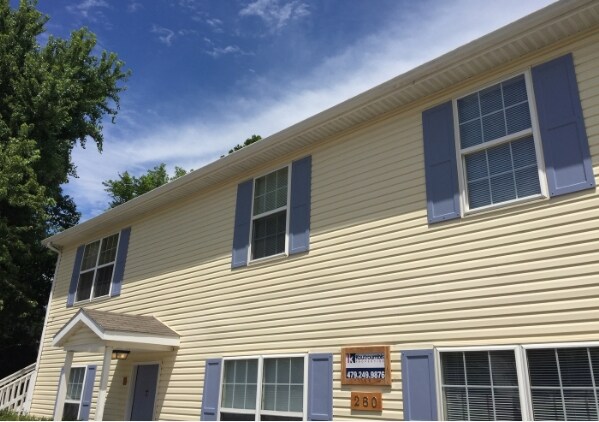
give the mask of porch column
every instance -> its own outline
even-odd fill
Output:
[[[110,371],[110,366],[113,347],[106,346],[104,350],[104,356],[101,375],[97,406],[96,407],[95,420],[98,421],[103,420],[103,415],[105,406],[107,385]]]
[[[74,351],[67,351],[62,371],[60,375],[59,382],[57,397],[54,412],[53,419],[57,421],[61,421],[63,417],[64,403],[66,395],[67,385],[68,379],[70,372],[74,355]]]

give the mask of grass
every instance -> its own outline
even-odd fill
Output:
[[[32,416],[27,414],[23,414],[10,410],[4,409],[0,411],[0,421],[48,421],[52,420],[48,418],[43,418]]]

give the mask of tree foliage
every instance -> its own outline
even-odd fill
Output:
[[[78,143],[85,147],[86,140],[92,141],[101,152],[103,143],[102,122],[105,117],[115,120],[119,107],[119,97],[128,74],[114,53],[95,54],[96,38],[88,29],[75,30],[67,40],[49,36],[46,45],[40,46],[37,41],[44,32],[48,18],[39,12],[34,0],[22,0],[16,9],[11,8],[8,0],[0,0],[0,360],[4,363],[0,371],[0,377],[35,358],[56,257],[39,244],[44,237],[78,223],[79,215],[71,198],[64,194],[61,187],[77,171],[71,160],[71,151]],[[14,356],[24,359],[20,363]]]
[[[102,182],[106,191],[111,198],[110,207],[115,207],[165,184],[186,174],[186,170],[180,167],[175,167],[175,175],[169,176],[167,172],[165,163],[161,163],[148,171],[139,177],[133,176],[127,170],[123,174],[119,174],[119,178],[114,180],[112,179]]]
[[[228,154],[230,154],[239,150],[243,148],[261,140],[263,138],[259,135],[255,135],[255,134],[248,138],[246,139],[243,144],[238,144],[231,149],[229,150]]]

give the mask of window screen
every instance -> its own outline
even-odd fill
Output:
[[[599,379],[599,348],[564,348],[560,349],[531,349],[527,351],[533,411],[535,420],[597,420],[599,404],[597,398],[598,394],[597,383]]]
[[[474,209],[541,194],[538,170],[537,153],[533,136],[530,109],[524,75],[520,75],[457,100],[459,132],[463,171],[467,194],[468,209]]]
[[[442,375],[442,386],[445,410],[445,419],[450,420],[522,420],[521,413],[515,356],[513,351],[479,351],[475,352],[450,352],[441,354]]]

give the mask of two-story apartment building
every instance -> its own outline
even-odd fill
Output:
[[[30,411],[37,415],[85,419],[321,420],[336,419],[598,419],[599,409],[599,199],[595,186],[599,163],[599,2],[589,0],[558,2],[276,134],[44,241],[59,254],[41,347]],[[362,353],[378,362],[359,365],[343,349],[378,345],[390,362],[380,368],[380,355]],[[359,409],[350,397],[360,391],[377,410]],[[377,383],[379,375],[391,378],[389,383]],[[353,376],[363,379],[363,385],[350,383]]]

